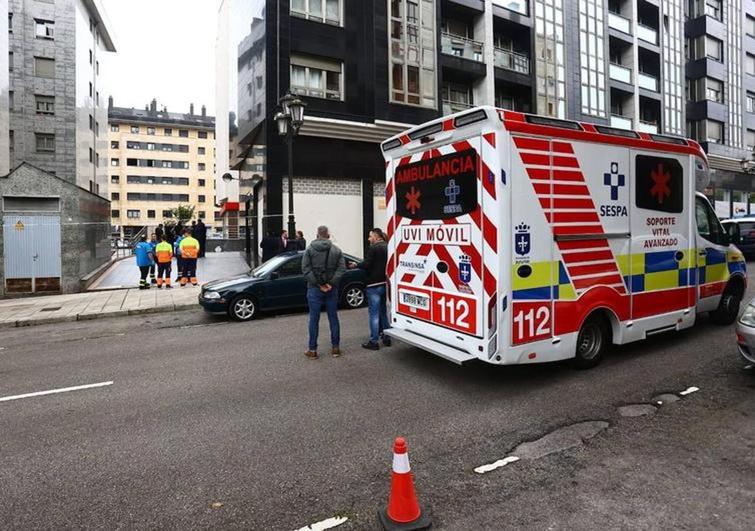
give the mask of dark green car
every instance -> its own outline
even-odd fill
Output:
[[[291,251],[277,256],[246,274],[230,278],[213,281],[203,285],[199,297],[199,304],[208,312],[214,314],[226,314],[236,321],[248,321],[257,316],[260,312],[306,308],[306,283],[301,267],[303,251]],[[365,304],[365,278],[364,271],[357,269],[348,269],[342,278],[339,288],[339,295],[341,306],[347,308],[358,308]],[[344,254],[345,262],[360,262],[358,258]]]

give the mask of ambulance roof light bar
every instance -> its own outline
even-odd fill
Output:
[[[673,144],[687,146],[688,142],[684,138],[665,135],[653,134],[649,134],[650,138],[655,141]]]
[[[537,125],[547,126],[580,131],[583,130],[582,126],[577,122],[570,121],[534,115],[525,115],[525,120],[529,123]]]

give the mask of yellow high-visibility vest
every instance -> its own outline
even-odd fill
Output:
[[[199,242],[195,238],[191,236],[187,236],[180,242],[179,247],[180,252],[183,259],[194,259],[198,257],[199,249]]]
[[[169,243],[165,242],[160,242],[156,247],[156,257],[158,263],[170,263],[173,255],[172,247]]]

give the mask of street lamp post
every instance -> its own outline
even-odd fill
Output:
[[[287,144],[288,160],[288,225],[287,229],[290,241],[296,238],[296,232],[294,210],[293,181],[293,141],[303,123],[305,103],[299,98],[289,92],[279,99],[279,103],[281,111],[276,114],[275,118],[278,128],[279,135],[285,138]]]

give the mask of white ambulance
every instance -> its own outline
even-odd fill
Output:
[[[725,325],[735,320],[746,285],[745,258],[728,239],[707,199],[695,191],[707,185],[707,158],[700,146],[692,140],[543,117],[487,107],[480,107],[419,126],[382,143],[387,172],[388,260],[392,328],[389,335],[457,363],[478,359],[495,364],[537,363],[574,358],[576,367],[585,368],[598,364],[608,343],[623,344],[662,332],[692,327],[699,312],[711,312],[714,320]]]

